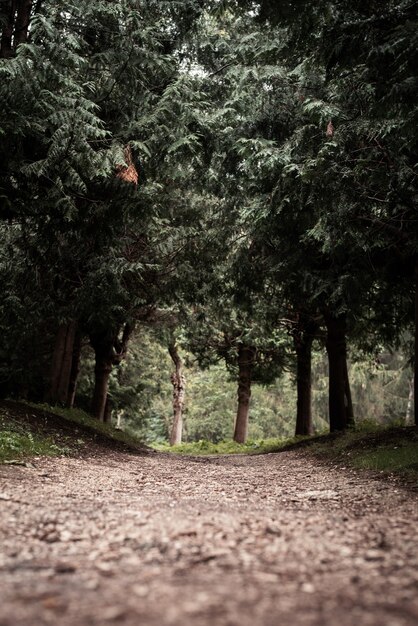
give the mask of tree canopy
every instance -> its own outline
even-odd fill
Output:
[[[418,363],[417,63],[418,3],[410,0],[377,2],[205,0],[154,1],[138,0],[64,2],[9,0],[0,8],[0,275],[4,292],[0,307],[0,394],[71,405],[76,402],[80,368],[94,361],[90,410],[99,420],[111,419],[124,405],[131,416],[131,400],[115,377],[125,359],[140,358],[136,342],[144,329],[154,329],[162,346],[172,336],[203,366],[223,359],[238,385],[237,439],[246,439],[251,382],[268,385],[293,371],[297,390],[296,433],[312,434],[312,350],[328,354],[329,408],[327,417],[332,431],[353,426],[354,414],[347,359],[360,353],[377,358],[380,353],[401,348],[410,363]],[[140,394],[140,381],[131,382]]]

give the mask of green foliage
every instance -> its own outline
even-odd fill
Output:
[[[76,319],[84,335],[116,336],[125,322],[155,323],[162,310],[186,328],[182,340],[207,371],[189,367],[190,389],[185,415],[187,438],[221,441],[230,435],[236,390],[218,361],[224,359],[232,376],[237,376],[237,346],[245,344],[255,349],[254,380],[267,386],[253,389],[251,437],[289,436],[293,421],[294,333],[299,320],[313,320],[321,328],[324,311],[346,316],[351,350],[374,355],[402,345],[409,358],[413,320],[413,270],[418,250],[416,165],[417,141],[417,2],[408,0],[375,2],[298,1],[240,0],[212,2],[200,0],[66,3],[45,1],[30,23],[30,39],[10,58],[0,60],[0,280],[4,289],[0,309],[0,394],[43,398],[53,337],[60,322]],[[132,344],[127,360],[111,376],[110,394],[114,412],[128,427],[150,438],[164,439],[170,427],[170,364],[161,345],[153,347],[146,334]],[[403,364],[376,366],[361,359],[351,367],[356,414],[387,422],[405,415],[410,376]],[[326,367],[317,356],[313,396],[318,431],[326,421]],[[86,347],[78,399],[87,411],[92,387],[92,355]],[[138,187],[117,176],[129,165],[139,174]]]
[[[223,441],[216,443],[209,441],[202,440],[192,443],[185,443],[180,445],[172,446],[161,444],[153,445],[158,450],[178,454],[197,456],[233,454],[259,454],[275,452],[288,445],[295,440],[291,439],[277,439],[272,438],[264,440],[254,440],[250,439],[244,444],[239,444],[233,441]]]

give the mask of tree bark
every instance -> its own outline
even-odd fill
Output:
[[[182,371],[183,364],[177,346],[174,342],[170,344],[168,349],[175,366],[175,370],[170,378],[173,385],[173,423],[170,438],[170,446],[181,444],[182,440],[183,420],[183,412],[185,397],[185,378]]]
[[[76,328],[76,322],[69,322],[59,326],[56,337],[52,361],[49,387],[45,396],[45,400],[50,404],[60,404],[65,405],[67,402],[69,388]]]
[[[112,359],[111,346],[109,350],[103,349],[96,349],[95,374],[95,382],[91,407],[91,414],[100,421],[104,421],[105,417],[105,412],[108,392],[109,380],[113,364]]]
[[[249,410],[251,394],[251,379],[254,356],[254,349],[248,346],[240,344],[238,350],[238,366],[239,370],[238,387],[238,406],[233,439],[238,443],[245,443],[248,435]]]
[[[345,380],[345,396],[346,418],[346,426],[349,428],[355,428],[355,421],[353,404],[350,384],[348,372],[347,357],[345,360],[344,374]]]
[[[13,47],[15,51],[20,44],[25,43],[28,39],[29,25],[30,23],[33,0],[18,0],[18,9],[13,43]]]
[[[79,330],[76,330],[73,349],[72,361],[69,384],[68,389],[67,402],[66,404],[68,408],[73,408],[74,406],[77,386],[80,369],[81,352],[82,344],[82,336]]]
[[[312,392],[311,369],[313,335],[307,332],[301,332],[294,339],[297,361],[297,410],[295,435],[313,435],[312,407]]]
[[[331,314],[327,313],[324,316],[327,329],[326,347],[328,356],[329,366],[329,410],[330,432],[345,431],[347,424],[346,395],[346,321],[344,316],[336,317]]]
[[[126,355],[129,340],[133,330],[133,325],[125,324],[121,341],[118,337],[118,334],[112,335],[102,331],[90,334],[90,341],[95,351],[95,383],[92,400],[91,409],[91,414],[100,421],[105,421],[105,415],[106,405],[108,394],[109,380],[113,365],[119,365]]]
[[[2,29],[0,49],[0,58],[9,58],[13,55],[12,42],[17,4],[17,0],[9,0],[6,6],[1,11],[1,15],[4,20],[4,24]]]
[[[104,411],[104,415],[103,422],[107,424],[111,424],[112,412],[112,402],[109,396],[110,395],[107,395],[105,407]]]
[[[409,390],[407,406],[405,418],[405,424],[408,425],[413,422],[412,421],[412,410],[414,399],[414,384],[415,376],[413,375],[409,383]]]
[[[415,319],[414,362],[414,421],[416,426],[418,426],[418,257],[415,261]]]

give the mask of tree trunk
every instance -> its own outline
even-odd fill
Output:
[[[91,407],[91,414],[100,421],[105,421],[105,412],[108,393],[109,380],[112,369],[112,357],[111,346],[109,350],[103,349],[96,349],[95,374],[95,382]]]
[[[408,425],[413,422],[412,421],[412,408],[414,401],[414,383],[415,377],[413,374],[412,378],[409,383],[409,390],[407,408],[405,418],[405,424]]]
[[[294,340],[297,359],[297,405],[296,428],[295,435],[313,435],[312,409],[312,396],[311,367],[313,335],[305,333],[300,333]]]
[[[15,51],[20,44],[27,42],[28,36],[29,27],[31,16],[32,5],[33,1],[31,0],[18,0],[18,9],[14,36],[13,45]]]
[[[240,344],[238,350],[238,366],[239,370],[238,389],[238,406],[233,439],[238,443],[245,443],[247,438],[248,432],[249,410],[251,394],[251,378],[254,355],[254,351],[251,347]]]
[[[110,395],[107,395],[105,407],[104,411],[104,415],[103,419],[104,423],[109,424],[111,424],[112,412],[112,402],[109,396]]]
[[[170,344],[168,349],[175,366],[175,370],[170,378],[173,385],[173,423],[170,438],[170,446],[181,444],[182,440],[183,420],[183,412],[185,397],[185,378],[182,372],[183,363],[178,351],[177,345],[174,342]]]
[[[327,330],[326,348],[328,353],[329,369],[329,410],[330,432],[345,431],[347,424],[346,397],[346,322],[344,316],[336,317],[326,312],[325,319]]]
[[[0,49],[0,58],[9,58],[13,55],[12,42],[15,19],[17,0],[9,0],[4,8],[1,9],[1,16],[4,21],[4,24],[2,29]]]
[[[62,405],[65,405],[67,401],[72,367],[73,353],[76,330],[76,322],[70,322],[67,326],[67,331],[65,341],[65,347],[61,369],[61,374],[57,391],[57,402]]]
[[[415,335],[414,358],[414,421],[416,426],[418,426],[418,257],[415,262]]]
[[[45,400],[50,404],[60,404],[65,405],[67,401],[70,381],[76,326],[76,322],[70,322],[65,324],[61,324],[57,332],[51,370],[49,387],[45,396]]]
[[[122,339],[119,339],[118,333],[113,334],[102,331],[90,334],[90,342],[95,351],[95,383],[91,407],[91,412],[94,417],[101,421],[105,421],[105,415],[108,392],[109,380],[113,365],[119,365],[126,355],[129,340],[134,328],[131,324],[126,323],[123,330]]]
[[[345,395],[346,417],[346,424],[348,428],[354,428],[355,426],[354,410],[353,406],[351,390],[348,372],[347,359],[346,357],[345,362],[344,372],[345,382]]]
[[[73,350],[72,361],[68,391],[67,400],[66,404],[68,408],[73,408],[74,406],[77,386],[80,369],[81,352],[82,344],[82,335],[78,329],[75,334],[74,345]]]

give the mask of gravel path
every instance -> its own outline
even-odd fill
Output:
[[[305,626],[415,626],[418,622],[418,496],[394,484],[376,480],[352,470],[322,465],[302,450],[268,455],[194,459],[158,454],[138,455],[98,451],[89,458],[36,459],[30,467],[0,466],[0,626],[55,624],[77,626],[111,624],[154,626]]]

